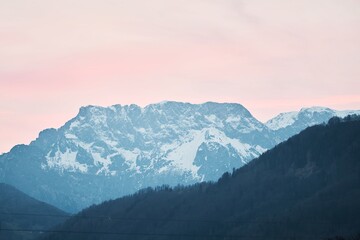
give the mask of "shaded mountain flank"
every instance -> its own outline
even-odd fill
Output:
[[[39,229],[44,230],[48,230],[56,225],[63,222],[70,215],[54,207],[43,202],[41,202],[25,194],[11,186],[6,184],[0,183],[0,239],[9,240],[29,240],[37,237],[41,234],[37,230]],[[32,230],[36,230],[33,233]]]

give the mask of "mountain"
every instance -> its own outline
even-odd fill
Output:
[[[310,108],[303,108],[297,112],[297,111],[282,113],[266,122],[265,124],[269,129],[273,130],[276,136],[276,141],[280,142],[298,133],[303,130],[307,127],[326,122],[331,118],[337,116],[342,118],[348,115],[360,115],[360,110],[354,111],[337,111],[329,108],[321,107],[312,107]]]
[[[92,204],[131,193],[148,186],[156,186],[166,183],[172,185],[193,183],[206,180],[214,180],[233,168],[242,166],[275,144],[271,131],[254,117],[241,104],[221,104],[215,103],[195,104],[172,102],[165,102],[158,104],[153,104],[144,108],[134,105],[115,105],[107,108],[94,106],[82,107],[77,116],[58,129],[48,129],[41,132],[38,138],[29,145],[19,145],[0,157],[0,179],[17,187],[32,196],[71,212],[77,211]],[[35,176],[30,183],[26,176]]]
[[[58,129],[47,129],[41,132],[36,140],[27,145],[17,145],[10,152],[0,156],[0,180],[16,187],[31,196],[70,212],[75,212],[92,204],[126,195],[149,186],[187,184],[204,181],[215,181],[225,172],[240,167],[267,150],[310,125],[326,121],[337,113],[328,114],[318,113],[317,109],[301,110],[294,122],[286,126],[279,116],[265,125],[252,116],[250,112],[240,104],[210,102],[202,104],[195,104],[176,102],[163,102],[158,104],[152,104],[142,108],[136,105],[116,105],[109,107],[88,106],[81,108],[77,116]],[[307,111],[312,111],[314,116],[320,114],[320,118],[302,117]],[[34,176],[31,182],[28,176]]]
[[[321,239],[338,236],[351,236],[360,232],[360,117],[344,123],[338,119],[332,119],[328,125],[313,126],[268,151],[245,166],[231,173],[224,174],[217,183],[199,183],[189,187],[180,187],[172,188],[165,186],[154,189],[146,189],[136,194],[107,202],[88,208],[70,219],[57,229],[58,233],[44,236],[45,240],[68,239],[102,239],[108,240],[117,239],[133,239],[137,240],[154,239],[267,239]]]
[[[30,197],[11,186],[6,184],[0,183],[0,239],[17,240],[33,239],[39,236],[39,233],[28,231],[23,232],[15,230],[19,229],[33,230],[40,229],[49,229],[63,222],[69,215],[66,213],[54,207]]]

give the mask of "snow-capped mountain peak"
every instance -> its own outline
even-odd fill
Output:
[[[335,111],[331,109],[326,107],[316,106],[312,106],[314,107],[301,108],[300,111],[301,112],[315,113],[326,112],[333,112]]]
[[[273,130],[277,130],[281,128],[284,128],[291,125],[296,121],[298,116],[298,112],[288,112],[284,113],[280,113],[279,115],[272,119],[266,122],[266,126]]]
[[[314,106],[315,107],[302,108],[298,111],[289,112],[281,113],[275,117],[266,122],[265,125],[269,128],[275,131],[288,128],[297,129],[300,131],[306,127],[321,123],[326,122],[332,117],[336,116],[340,117],[344,117],[350,114],[359,114],[360,111],[339,111],[331,109],[326,107]]]
[[[29,145],[19,145],[0,157],[0,181],[9,183],[34,197],[69,211],[76,211],[92,204],[131,193],[148,186],[186,184],[217,179],[225,172],[244,165],[278,143],[299,132],[308,126],[324,122],[336,114],[343,116],[350,112],[337,112],[327,108],[315,107],[302,109],[298,112],[283,113],[263,124],[252,116],[250,112],[240,104],[207,102],[202,104],[195,104],[167,101],[142,107],[135,105],[113,105],[109,107],[93,106],[81,107],[78,114],[58,129],[47,129],[41,132],[38,138]],[[36,176],[30,184],[26,176]]]

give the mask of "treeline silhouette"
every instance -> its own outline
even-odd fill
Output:
[[[64,239],[132,239],[136,240],[151,239],[250,239],[329,239],[336,236],[356,236],[360,230],[360,120],[358,116],[350,116],[344,119],[332,118],[327,124],[311,127],[273,148],[245,166],[230,173],[226,173],[215,183],[199,183],[189,187],[180,186],[173,188],[166,186],[144,189],[132,195],[100,204],[84,210],[41,238],[49,240]]]

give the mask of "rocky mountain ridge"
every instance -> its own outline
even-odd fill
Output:
[[[174,185],[216,180],[225,172],[242,166],[272,147],[304,129],[308,126],[325,122],[339,113],[333,110],[322,108],[302,109],[298,114],[286,113],[278,116],[264,124],[259,121],[242,105],[233,103],[213,103],[195,104],[176,102],[163,102],[158,104],[151,104],[143,108],[136,105],[116,105],[109,107],[88,106],[81,108],[77,116],[66,123],[60,129],[48,129],[41,132],[38,138],[29,145],[17,145],[10,152],[0,156],[0,181],[12,184],[29,195],[69,211],[73,212],[95,203],[134,192],[145,187],[165,184]]]

